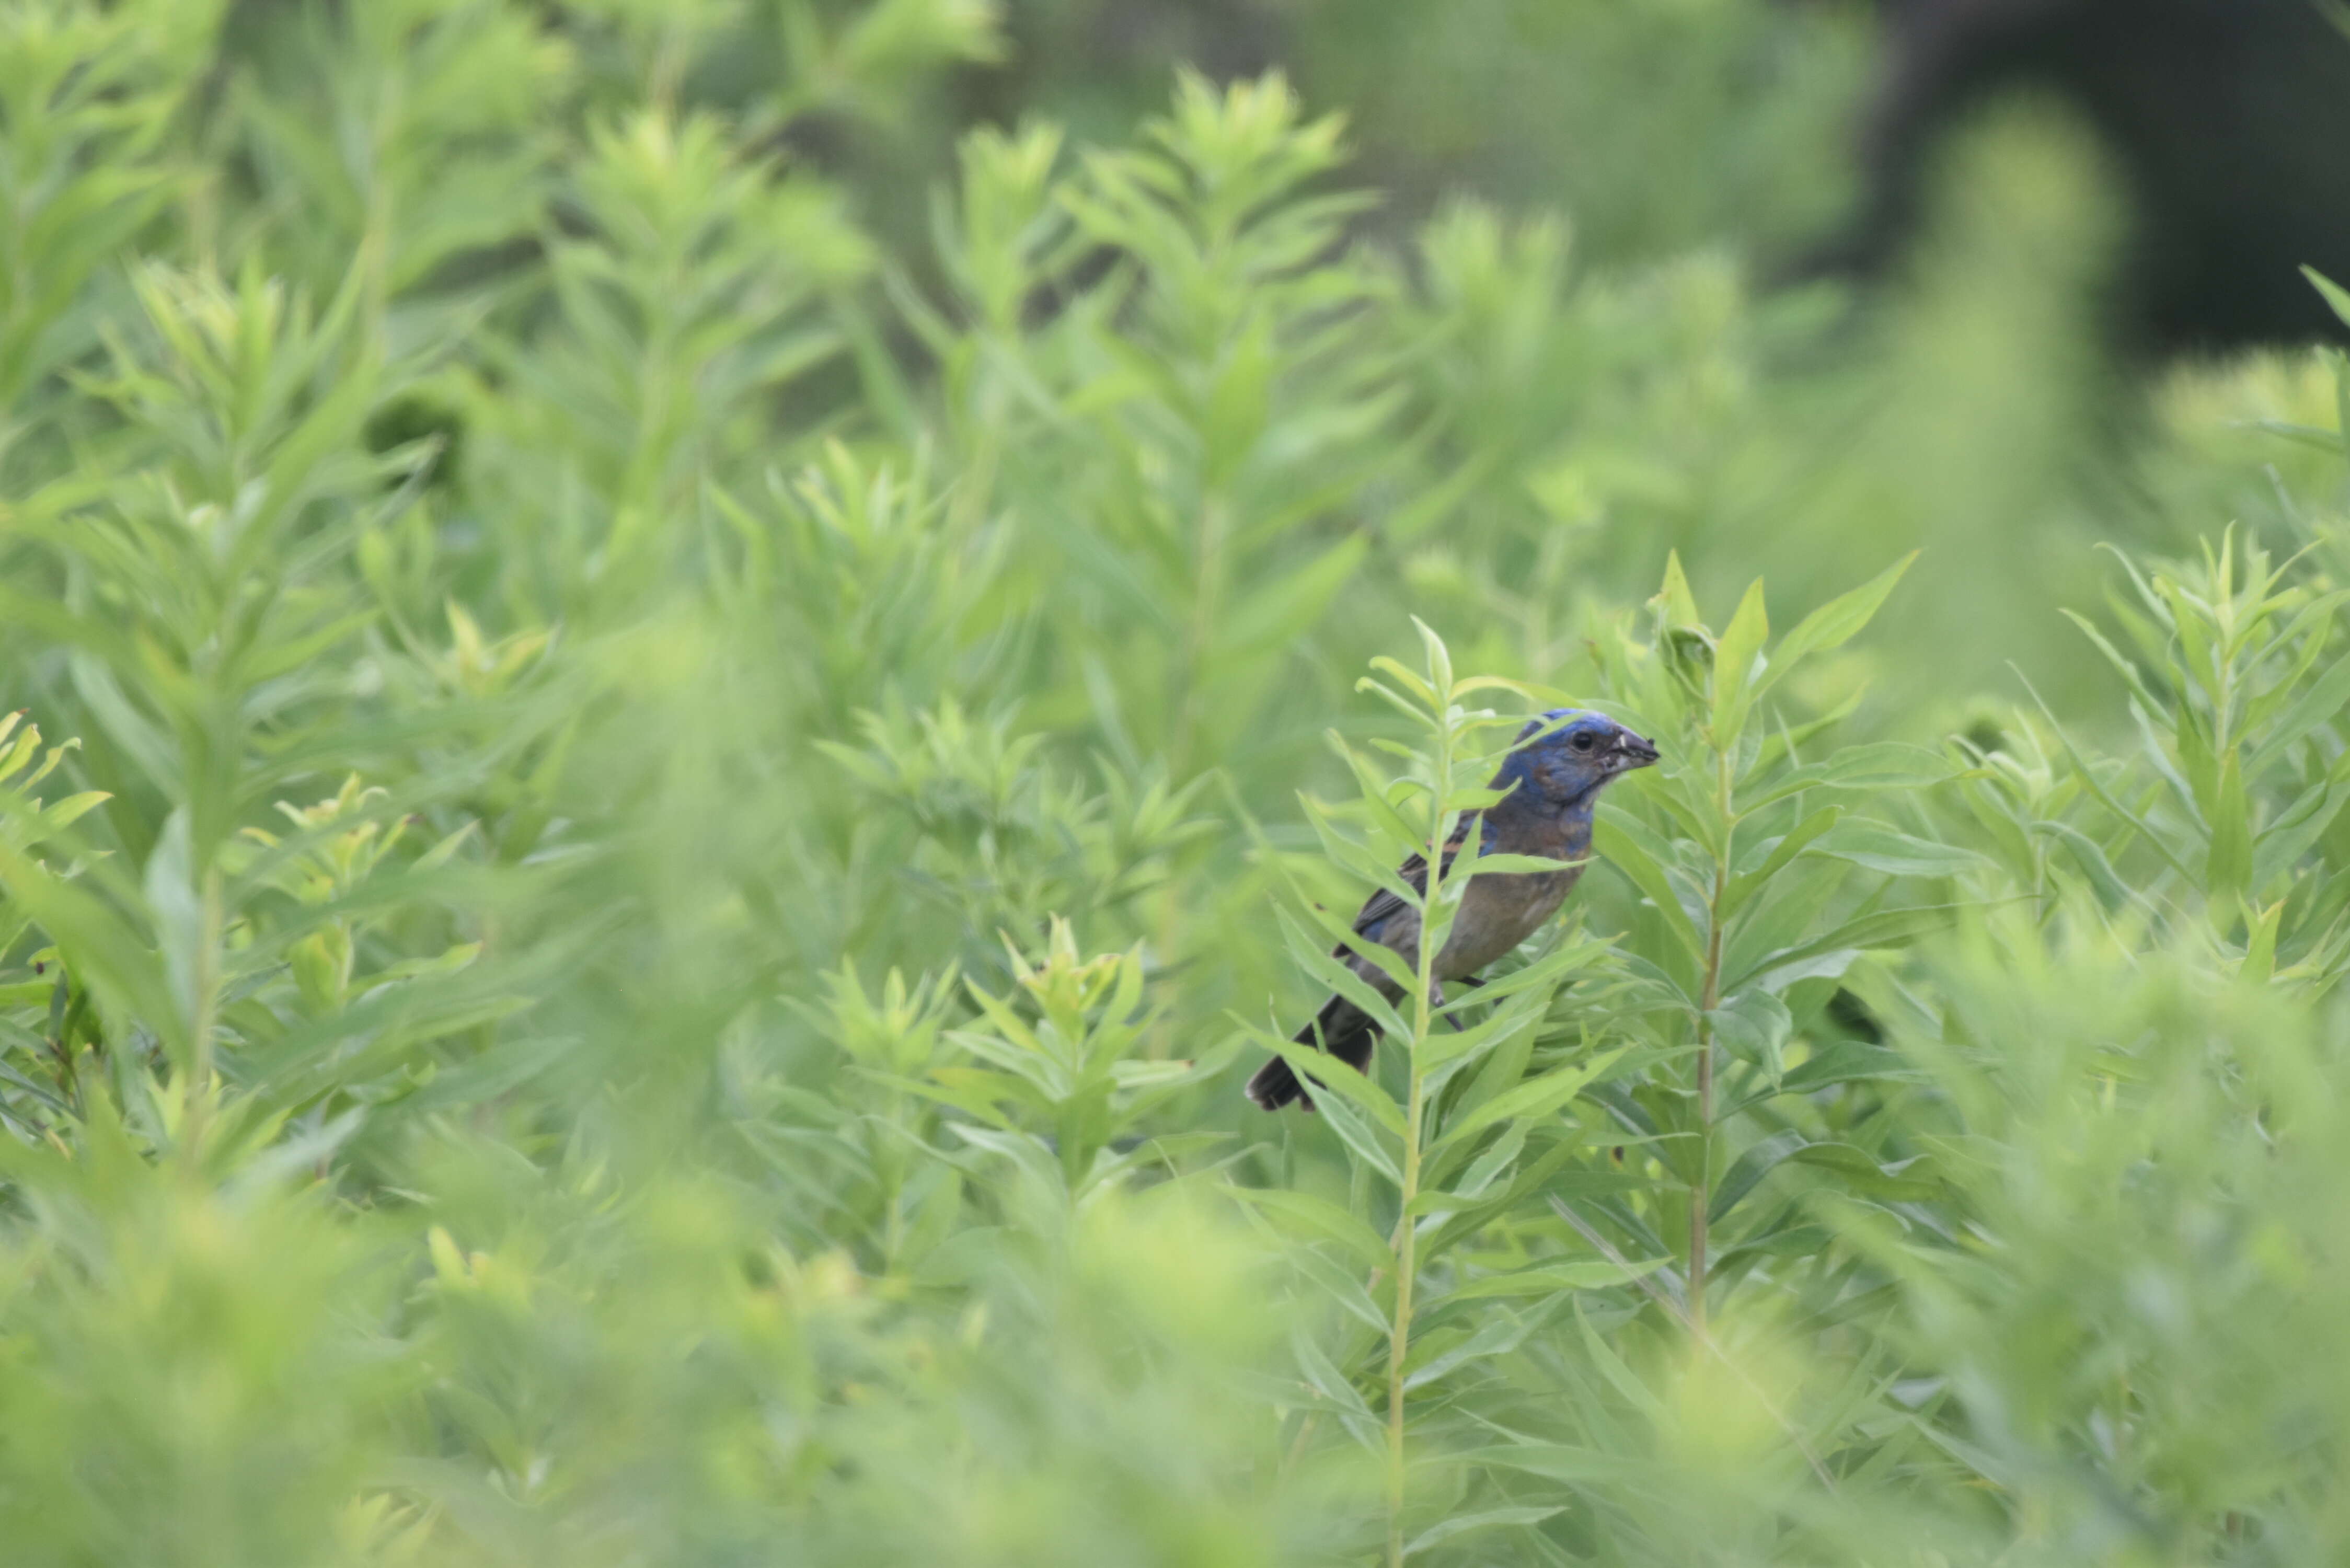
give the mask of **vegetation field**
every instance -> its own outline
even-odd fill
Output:
[[[2350,360],[2319,348],[2164,367],[2101,348],[2098,282],[2126,230],[2095,146],[2044,105],[1994,111],[1953,145],[1918,252],[1885,292],[1773,286],[1773,258],[1839,210],[1867,28],[1839,8],[1720,0],[1292,7],[1290,73],[1210,75],[1087,48],[1184,7],[969,0],[0,0],[0,1561],[12,1568],[1061,1564],[2322,1564],[2350,1553]],[[1459,823],[1527,714],[1597,708],[1662,753],[1607,793],[1591,866],[1562,916],[1471,988],[1394,1002],[1372,1073],[1326,1072],[1314,1115],[1257,1111],[1240,1088],[1336,983],[1347,913]],[[1469,867],[1417,900],[1449,921]]]

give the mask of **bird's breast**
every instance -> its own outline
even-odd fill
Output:
[[[1435,967],[1438,977],[1448,979],[1474,973],[1523,943],[1555,914],[1581,873],[1579,867],[1558,871],[1519,875],[1489,874],[1473,877],[1465,891],[1444,948],[1440,951]]]

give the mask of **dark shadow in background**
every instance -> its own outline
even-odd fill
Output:
[[[2124,348],[2158,353],[2217,351],[2350,336],[2300,273],[2303,265],[2350,279],[2350,10],[2334,0],[1880,0],[1884,31],[1875,99],[1859,147],[1866,190],[1856,223],[1814,256],[1811,271],[1877,277],[1895,265],[1920,227],[1923,193],[1938,150],[1955,125],[1993,100],[2025,90],[2055,99],[2091,127],[2120,178],[2126,223],[2108,295],[2107,327]]]
[[[1833,0],[1660,6],[1627,0],[1475,0],[1443,7],[1267,0],[1011,0],[1004,17],[1014,46],[1003,66],[966,73],[959,93],[963,118],[1007,122],[1035,109],[1111,136],[1161,100],[1166,72],[1180,61],[1221,80],[1284,68],[1317,108],[1346,105],[1361,158],[1354,175],[1391,194],[1396,220],[1409,223],[1453,191],[1570,212],[1584,256],[1608,265],[1728,240],[1789,282],[1825,275],[1873,281],[1897,272],[1926,221],[1927,193],[1947,140],[1982,109],[2022,93],[2052,99],[2091,129],[2109,156],[2128,223],[2102,324],[2118,348],[2163,355],[2345,337],[2298,268],[2350,279],[2350,0],[1879,0],[1856,6]]]

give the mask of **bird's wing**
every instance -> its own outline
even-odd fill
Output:
[[[1352,924],[1357,933],[1374,937],[1379,926],[1394,914],[1408,908],[1404,899],[1391,889],[1381,888],[1371,893]],[[1479,812],[1465,812],[1443,847],[1442,870],[1448,876],[1471,826],[1479,821]],[[1423,898],[1426,892],[1426,863],[1424,855],[1413,854],[1399,867],[1399,877]],[[1349,950],[1343,943],[1334,950],[1333,956],[1343,960],[1349,956]]]

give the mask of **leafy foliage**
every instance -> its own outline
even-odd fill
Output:
[[[0,1497],[12,1562],[301,1563],[2306,1562],[2342,1551],[2341,977],[2350,960],[2339,358],[2270,361],[2168,389],[2112,564],[2064,656],[1987,695],[1972,649],[1944,639],[1978,580],[1908,547],[1987,494],[2055,555],[2098,493],[1962,472],[1982,363],[1936,358],[1979,302],[1970,281],[1839,347],[1796,304],[1750,303],[1721,254],[1586,275],[1561,221],[1456,202],[1412,231],[1367,234],[1342,124],[1270,77],[1221,88],[1191,74],[1130,138],[1093,146],[1041,119],[963,137],[917,245],[830,134],[914,135],[947,70],[1006,49],[996,14],[967,4],[204,5],[33,0],[0,7]],[[1567,917],[1469,989],[1405,968],[1389,1005],[1326,956],[1366,884],[1449,921],[1477,858],[1413,891],[1393,867],[1445,842],[1529,706],[1596,705],[1655,738],[1664,760],[1612,790]],[[1237,1085],[1331,985],[1358,991],[1388,1035],[1367,1075],[1320,1065],[1319,1115],[1263,1118]],[[1835,411],[1876,398],[1890,411],[1847,441]]]

